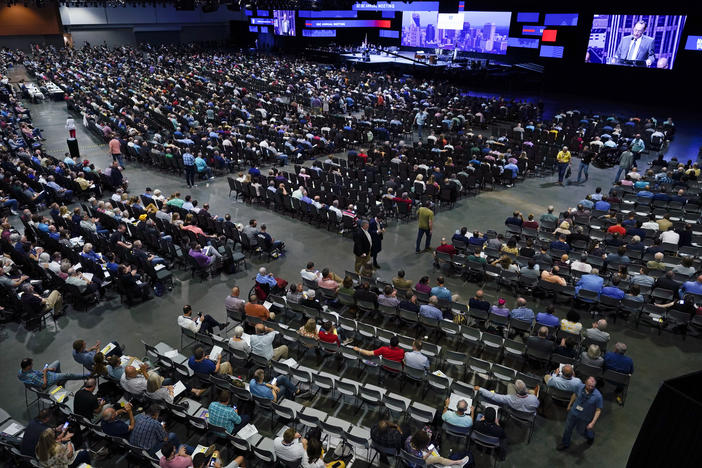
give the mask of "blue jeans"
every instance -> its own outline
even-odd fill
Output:
[[[288,399],[293,399],[296,391],[296,387],[290,380],[287,376],[282,375],[277,377],[276,386],[279,387],[283,396]],[[278,400],[280,400],[280,395],[278,395]]]
[[[203,175],[208,178],[212,178],[213,176],[212,169],[209,167],[205,167],[204,169],[198,172],[199,175]]]
[[[14,211],[18,211],[18,201],[15,199],[9,199],[2,203],[3,208],[4,207],[9,207]]]
[[[420,244],[423,236],[426,235],[425,248],[425,249],[429,249],[430,245],[431,239],[432,234],[430,230],[419,228],[418,231],[416,243],[416,252],[420,252]]]
[[[421,140],[423,136],[422,130],[424,125],[422,124],[417,124],[418,131],[418,135]]]
[[[584,171],[586,181],[589,177],[588,172],[589,168],[589,164],[588,164],[581,162],[579,167],[577,180],[578,184],[581,180],[581,175]]]
[[[626,172],[627,169],[621,166],[619,166],[617,173],[614,180],[615,183],[620,180],[620,175],[623,173],[621,172]]]
[[[73,373],[62,373],[61,370],[60,361],[57,360],[48,364],[48,367],[54,369],[54,371],[49,371],[47,374],[47,382],[48,386],[55,384],[63,383],[68,380],[80,380],[84,379],[88,377],[88,375]]]
[[[124,167],[124,161],[121,153],[117,153],[119,154],[112,154],[113,161],[117,161],[119,165],[120,166]]]
[[[566,423],[562,437],[561,443],[566,446],[570,446],[572,433],[574,429],[588,439],[594,439],[594,431],[586,429],[590,421],[577,417],[571,409],[567,416]]]
[[[558,182],[561,183],[563,182],[569,163],[557,163],[558,173]]]
[[[81,450],[76,452],[76,457],[74,461],[69,465],[69,468],[75,468],[79,466],[84,463],[89,465],[91,461],[90,454],[87,450]]]

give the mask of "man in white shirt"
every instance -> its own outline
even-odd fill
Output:
[[[581,258],[572,262],[570,266],[571,270],[579,271],[586,274],[590,274],[592,270],[592,266],[587,261],[587,256],[582,256]]]
[[[277,458],[287,462],[301,461],[302,457],[305,456],[307,445],[307,440],[301,437],[301,434],[297,433],[293,428],[288,428],[282,435],[274,439],[273,446]]]
[[[335,213],[337,216],[338,220],[342,220],[343,212],[339,209],[338,204],[339,204],[338,200],[334,200],[331,206],[328,207],[328,210]]]
[[[656,222],[655,215],[651,215],[649,220],[641,225],[641,228],[647,230],[659,231],[659,224]]]
[[[678,245],[679,239],[680,239],[680,235],[676,232],[672,230],[668,230],[661,233],[660,236],[661,242],[664,243]]]
[[[220,331],[226,329],[226,323],[222,324],[208,314],[203,315],[200,311],[197,318],[192,317],[192,309],[190,305],[185,305],[183,308],[183,315],[179,316],[177,320],[178,325],[195,333],[197,333],[201,331],[212,335],[214,326],[219,327]]]
[[[300,272],[301,277],[305,280],[316,282],[320,277],[321,279],[321,274],[318,270],[314,268],[314,262],[308,262],[306,268]]]

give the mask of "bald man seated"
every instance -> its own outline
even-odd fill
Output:
[[[121,437],[127,439],[134,427],[135,421],[131,403],[126,403],[123,408],[117,409],[117,410],[112,407],[105,408],[102,413],[102,420],[101,422],[102,432],[109,436]],[[118,417],[126,414],[129,420],[128,424]]]

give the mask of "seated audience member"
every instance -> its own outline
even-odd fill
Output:
[[[580,358],[580,363],[594,367],[602,367],[604,364],[604,360],[602,356],[601,351],[599,346],[595,344],[590,344],[587,349],[587,350],[582,352]]]
[[[405,298],[401,300],[398,307],[402,309],[417,313],[419,313],[420,307],[417,302],[417,298],[415,294],[410,290],[408,290],[405,295]]]
[[[526,307],[527,303],[526,299],[521,297],[517,299],[516,305],[517,307],[511,310],[510,315],[510,319],[520,320],[524,322],[532,323],[534,319],[534,313],[532,309]]]
[[[230,362],[222,362],[222,353],[218,354],[216,361],[210,359],[208,354],[206,356],[204,350],[200,345],[194,349],[193,354],[188,361],[188,366],[192,369],[195,374],[205,375],[220,374],[232,375],[232,368]]]
[[[20,446],[20,453],[27,456],[34,457],[37,444],[41,435],[46,429],[50,429],[49,424],[53,411],[51,408],[42,408],[39,412],[36,418],[32,419],[22,433],[22,440]],[[56,438],[58,442],[63,442],[71,439],[67,429],[63,429],[63,425],[60,425],[53,429],[57,434]]]
[[[567,312],[566,317],[560,321],[560,329],[570,333],[576,334],[580,334],[582,327],[582,323],[580,323],[580,316],[578,312],[572,309]]]
[[[103,398],[98,398],[94,393],[97,388],[97,382],[95,378],[86,379],[82,388],[75,393],[73,405],[74,405],[74,413],[83,417],[89,421],[93,422],[98,419],[106,402]]]
[[[267,309],[264,305],[260,303],[259,299],[256,294],[252,294],[249,299],[249,302],[246,303],[244,309],[246,316],[256,317],[257,318],[264,321],[275,320],[275,314]]]
[[[528,349],[535,349],[542,352],[550,355],[553,351],[555,347],[555,343],[548,337],[549,332],[548,328],[542,326],[537,330],[537,335],[528,337],[526,343]]]
[[[429,448],[431,440],[429,435],[424,429],[420,429],[410,436],[405,442],[404,448],[407,452],[416,457],[424,460],[426,466],[433,466],[437,465],[444,466],[463,466],[468,461],[469,457],[458,460],[452,460],[439,456],[433,455],[433,448],[431,451]]]
[[[143,449],[147,450],[151,455],[155,455],[164,445],[165,443],[169,442],[174,446],[179,446],[178,438],[175,433],[167,433],[159,419],[161,408],[156,404],[152,404],[145,409],[144,413],[138,414],[135,418],[135,423],[129,438],[129,443]]]
[[[566,280],[562,277],[558,275],[559,270],[559,266],[554,266],[549,269],[544,269],[541,274],[541,279],[546,282],[558,284],[561,286],[566,286]]]
[[[430,294],[432,289],[429,285],[429,277],[427,276],[423,276],[414,287],[416,291],[421,293]]]
[[[551,373],[544,376],[544,380],[548,387],[573,393],[577,391],[583,384],[581,380],[577,377],[575,377],[573,366],[569,364],[565,364],[562,369],[558,368]]]
[[[135,420],[131,403],[127,402],[124,407],[116,410],[112,407],[108,407],[103,410],[101,425],[102,432],[109,436],[120,437],[128,439],[135,425]],[[118,418],[123,414],[127,415],[129,421],[128,423]]]
[[[541,312],[536,315],[536,323],[542,325],[556,329],[560,323],[560,319],[554,315],[555,310],[555,306],[553,304],[549,304],[546,308],[544,312]]]
[[[412,344],[412,351],[404,353],[404,365],[416,369],[423,370],[426,372],[430,369],[430,362],[427,356],[421,353],[422,345],[421,340],[415,339]]]
[[[473,421],[471,415],[474,411],[474,407],[469,407],[466,400],[462,399],[457,402],[456,409],[455,411],[449,409],[450,398],[446,398],[442,415],[442,420],[454,426],[468,428],[473,425]]]
[[[419,315],[430,319],[439,320],[443,320],[443,313],[438,307],[438,298],[432,295],[429,299],[428,304],[420,305]]]
[[[253,396],[268,399],[277,402],[285,398],[292,400],[300,393],[294,384],[289,380],[287,376],[282,375],[275,378],[269,383],[264,383],[265,374],[263,369],[257,369],[254,373],[249,385],[249,390]]]
[[[178,317],[177,322],[180,327],[191,331],[195,333],[202,332],[213,334],[213,327],[218,327],[222,332],[226,327],[226,323],[221,323],[219,322],[208,314],[203,315],[200,311],[196,319],[192,314],[192,307],[186,304],[183,308],[183,314]]]
[[[490,303],[484,299],[484,293],[482,289],[478,289],[475,294],[469,301],[469,308],[472,309],[482,310],[487,313],[490,309]]]
[[[249,422],[249,415],[244,415],[240,416],[235,405],[231,406],[231,393],[227,390],[219,390],[217,400],[211,402],[208,408],[208,423],[225,429],[226,433],[231,434],[235,434]]]
[[[243,326],[236,326],[233,330],[233,334],[228,343],[230,349],[237,349],[243,352],[248,356],[251,351],[251,346],[247,341],[243,339],[244,331]]]
[[[285,462],[292,462],[301,461],[305,454],[307,446],[307,440],[300,435],[294,428],[290,427],[281,435],[275,438],[273,442],[274,454],[275,452],[277,458]]]
[[[401,426],[389,420],[383,419],[370,429],[371,438],[372,442],[379,446],[384,447],[398,449],[402,448],[404,436],[403,435],[403,430]]]
[[[613,351],[607,352],[604,356],[604,369],[613,371],[629,375],[633,374],[634,370],[633,360],[628,356],[625,355],[627,348],[626,344],[621,342],[617,342]],[[619,405],[623,405],[623,396],[622,398],[623,387],[618,385],[616,389],[616,400]]]
[[[500,459],[504,458],[504,449],[505,451],[504,443],[506,439],[506,434],[504,430],[500,425],[495,408],[491,407],[487,407],[484,411],[483,417],[478,416],[473,426],[473,431],[489,436],[499,438],[501,443],[500,448]]]
[[[269,360],[273,360],[277,361],[288,357],[288,349],[287,345],[282,345],[273,349],[273,342],[277,334],[273,329],[265,327],[262,323],[255,326],[255,334],[250,337],[250,341],[251,353],[265,358]]]
[[[82,380],[86,377],[82,374],[66,373],[61,373],[60,361],[55,361],[44,366],[41,371],[33,370],[33,359],[29,358],[25,358],[21,362],[17,376],[20,381],[26,385],[39,389],[45,390],[50,388],[55,385],[62,385],[69,380]]]
[[[49,468],[56,467],[76,467],[82,464],[89,464],[91,460],[90,453],[86,450],[76,451],[69,437],[63,434],[57,437],[56,432],[53,428],[48,428],[41,433],[38,440],[35,451],[35,456],[41,467]]]
[[[389,360],[397,362],[402,362],[406,352],[399,345],[399,338],[394,334],[390,339],[389,346],[382,346],[374,350],[370,350],[362,349],[356,346],[352,349],[363,356],[373,357],[374,356],[379,356],[386,360]]]
[[[393,287],[397,289],[403,290],[407,290],[411,289],[412,285],[412,281],[405,279],[405,270],[399,270],[396,277],[393,278],[392,283]]]
[[[605,319],[601,319],[593,323],[592,328],[582,330],[583,337],[599,342],[607,343],[610,338],[610,334],[604,330],[607,328],[607,322]]]
[[[21,302],[31,313],[40,314],[53,310],[53,313],[56,317],[62,314],[64,310],[63,302],[63,298],[60,292],[56,290],[54,290],[45,298],[36,293],[32,284],[26,283],[22,285],[22,291]]]
[[[77,340],[73,342],[73,353],[72,351],[73,358],[76,362],[82,365],[89,370],[93,371],[94,359],[95,355],[100,348],[100,342],[98,341],[92,347],[88,348],[84,340]]]
[[[388,285],[384,289],[382,294],[378,295],[378,304],[383,306],[395,308],[399,305],[400,301],[397,298],[397,292],[392,286]]]
[[[520,411],[534,413],[537,411],[540,402],[538,398],[539,388],[537,385],[532,395],[523,380],[517,379],[514,384],[516,394],[498,394],[476,385],[475,390],[480,392],[480,396],[486,399],[508,407],[515,410]]]
[[[137,397],[141,396],[146,392],[148,379],[149,375],[148,370],[148,366],[146,363],[142,363],[138,369],[131,365],[125,366],[120,382],[121,387],[128,393]]]
[[[492,305],[489,310],[489,314],[505,317],[509,317],[510,309],[506,305],[506,300],[503,298],[499,298],[496,304]]]
[[[213,468],[246,468],[245,460],[244,456],[239,455],[234,458],[229,464],[225,465],[218,460],[214,464]],[[210,460],[205,453],[196,453],[192,458],[192,468],[206,468],[209,466]]]

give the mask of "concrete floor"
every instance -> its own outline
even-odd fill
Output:
[[[161,340],[177,347],[181,336],[175,320],[184,303],[224,321],[223,300],[232,286],[238,283],[244,293],[250,289],[259,261],[252,260],[247,271],[202,282],[190,279],[188,272],[176,272],[176,287],[170,293],[129,309],[120,305],[117,299],[84,312],[71,311],[58,321],[58,330],[47,329],[32,334],[14,324],[6,324],[0,335],[0,360],[5,378],[0,380],[1,406],[17,419],[27,421],[32,415],[25,410],[23,388],[15,378],[20,359],[32,355],[38,366],[59,358],[65,371],[80,371],[79,366],[71,359],[71,342],[78,338],[105,343],[114,339],[126,345],[129,354],[143,356],[141,340],[153,344]],[[637,330],[621,321],[611,329],[613,340],[626,342],[636,367],[626,406],[620,407],[606,396],[604,413],[597,426],[597,440],[591,449],[576,435],[571,451],[563,454],[554,450],[563,427],[566,410],[550,405],[545,412],[546,418],[539,416],[531,443],[527,446],[521,429],[508,428],[510,445],[507,459],[500,466],[538,467],[583,465],[613,467],[624,466],[641,424],[661,382],[665,379],[698,370],[702,350],[699,339],[689,338],[684,343],[680,337],[666,333],[659,337],[645,328]],[[350,240],[258,207],[252,207],[229,198],[226,179],[219,178],[211,183],[197,187],[190,192],[201,203],[208,202],[216,214],[230,213],[238,222],[247,222],[251,216],[268,225],[270,234],[286,242],[288,254],[266,265],[273,273],[291,281],[299,281],[299,270],[311,259],[320,268],[328,266],[340,274],[353,266],[352,244]],[[561,209],[573,205],[597,186],[609,187],[614,174],[611,170],[600,170],[593,167],[587,183],[560,187],[554,184],[554,178],[530,178],[511,189],[488,192],[458,202],[454,209],[436,215],[433,245],[437,245],[441,236],[450,237],[457,227],[503,230],[503,221],[515,208],[539,216],[550,203]],[[378,275],[388,280],[401,267],[414,282],[425,273],[436,277],[430,254],[413,254],[416,223],[394,223],[387,227],[379,260],[382,267]],[[44,130],[46,149],[55,156],[66,151],[64,125],[67,113],[64,103],[46,102],[30,106],[35,124]],[[166,194],[178,190],[187,193],[181,178],[129,164],[125,172],[133,193],[141,193],[144,187],[160,188]],[[79,125],[77,131],[82,156],[103,167],[110,161],[105,145],[101,145]],[[315,406],[369,425],[374,422],[374,416],[364,411],[354,418],[346,405],[334,409],[322,398]],[[446,285],[463,298],[471,297],[476,286],[450,277]],[[478,466],[488,466],[488,461],[479,455]],[[543,310],[543,305],[531,303],[534,310]],[[489,289],[488,295],[495,300],[495,290]],[[430,393],[428,403],[438,403]]]

